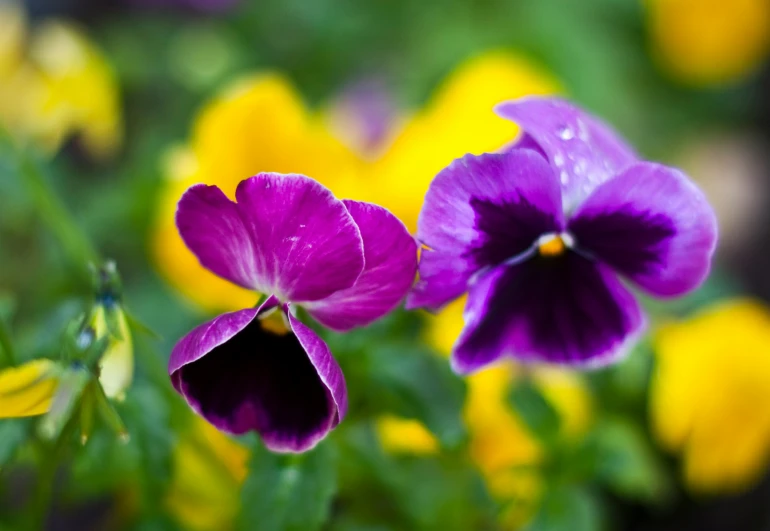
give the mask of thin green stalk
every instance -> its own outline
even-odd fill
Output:
[[[11,334],[6,322],[0,316],[0,349],[4,354],[10,366],[15,366],[19,363],[11,340]]]
[[[45,528],[46,520],[50,511],[56,472],[59,466],[62,455],[67,446],[67,442],[71,439],[77,425],[77,416],[73,415],[64,427],[58,437],[53,444],[45,444],[36,437],[37,445],[41,460],[40,472],[30,507],[29,520],[30,530],[39,530]]]
[[[19,175],[25,184],[32,198],[39,213],[49,229],[58,239],[71,263],[88,275],[89,264],[100,264],[99,254],[71,217],[58,197],[53,192],[43,176],[40,166],[29,154],[17,151]]]
[[[26,187],[41,217],[50,230],[58,239],[71,263],[85,274],[89,273],[90,264],[100,264],[99,254],[75,222],[59,198],[51,189],[44,176],[40,166],[31,153],[23,147],[18,146],[9,132],[0,126],[0,141],[5,149],[10,151],[15,160],[19,177]]]

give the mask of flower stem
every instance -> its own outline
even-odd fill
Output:
[[[12,344],[10,331],[7,324],[4,319],[0,315],[0,350],[2,350],[10,366],[16,366],[18,362],[13,345]]]
[[[34,494],[30,504],[31,509],[29,522],[31,530],[45,529],[46,519],[50,511],[50,506],[53,495],[55,479],[61,456],[68,442],[72,438],[76,425],[77,416],[73,415],[64,427],[58,437],[52,445],[45,444],[37,438],[41,461],[40,472]]]
[[[91,264],[100,264],[100,256],[87,237],[73,219],[59,198],[52,190],[45,178],[41,166],[30,151],[18,145],[7,131],[0,126],[0,140],[10,152],[15,162],[18,175],[25,186],[41,218],[60,243],[63,248],[68,259],[84,276],[88,275]]]
[[[17,151],[19,175],[25,184],[43,220],[47,225],[49,229],[58,239],[71,263],[87,275],[90,264],[96,264],[100,263],[99,255],[88,239],[73,220],[60,200],[51,190],[42,173],[40,166],[29,154]]]

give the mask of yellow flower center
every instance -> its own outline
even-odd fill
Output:
[[[263,329],[276,335],[285,335],[289,333],[290,329],[282,311],[277,308],[264,314],[259,317],[261,325]]]
[[[567,247],[564,240],[561,235],[550,235],[538,242],[538,251],[540,255],[549,257],[558,256],[564,253]]]

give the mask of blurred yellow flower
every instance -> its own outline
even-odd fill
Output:
[[[377,434],[384,450],[391,453],[398,454],[430,455],[436,453],[439,448],[439,443],[435,437],[423,424],[416,420],[387,415],[378,419],[376,425]]]
[[[187,529],[195,531],[222,531],[231,528],[239,507],[239,491],[247,472],[248,451],[242,446],[232,440],[198,417],[194,417],[193,422],[188,431],[177,444],[173,457],[173,472],[169,493],[166,501],[170,513]]]
[[[477,154],[496,151],[513,141],[518,133],[518,127],[510,121],[500,119],[493,111],[495,105],[506,100],[537,94],[552,94],[560,89],[555,79],[523,58],[501,51],[483,54],[460,65],[440,86],[425,108],[408,121],[386,152],[371,164],[368,174],[371,185],[377,192],[377,202],[392,210],[413,233],[416,229],[417,218],[430,182],[438,172],[454,160],[468,153]]]
[[[4,0],[0,4],[0,79],[6,79],[11,72],[17,68],[23,55],[23,48],[26,35],[26,22],[25,13],[17,3]]]
[[[167,183],[158,206],[158,217],[152,245],[155,260],[163,276],[193,302],[208,310],[232,310],[255,303],[253,294],[219,279],[202,268],[177,235],[173,219],[177,201],[186,187],[199,182],[217,185],[231,197],[238,181],[262,171],[305,173],[331,188],[338,197],[374,201],[392,210],[413,231],[429,182],[440,169],[465,153],[497,150],[515,138],[518,129],[511,122],[497,118],[492,109],[500,101],[529,94],[550,93],[556,91],[556,82],[523,59],[503,52],[492,52],[471,60],[459,67],[441,87],[426,108],[408,120],[389,146],[366,153],[355,151],[334,135],[335,128],[329,123],[328,110],[315,112],[308,109],[295,89],[279,74],[263,74],[240,80],[206,105],[196,118],[189,146],[172,150],[166,164]]]
[[[0,98],[0,123],[15,137],[33,143],[48,153],[55,153],[69,137],[77,135],[91,155],[98,158],[109,156],[119,147],[122,139],[122,128],[117,83],[111,70],[103,56],[78,28],[64,21],[47,21],[35,28],[28,40],[25,16],[20,6],[14,2],[3,1],[0,5]]]
[[[99,381],[107,397],[122,400],[133,379],[134,366],[132,338],[123,309],[119,306],[108,311],[113,311],[117,327],[116,331],[119,336],[111,335],[108,339],[106,349],[99,362]],[[107,310],[103,304],[97,304],[94,308],[89,323],[97,340],[103,337],[108,333]]]
[[[28,362],[18,367],[13,367],[0,370],[0,418],[26,417],[45,414],[50,408],[58,383],[59,372],[55,363],[49,360],[41,359]]]
[[[749,487],[765,473],[770,457],[770,311],[758,302],[747,300],[735,300],[712,306],[686,321],[665,326],[655,335],[656,365],[651,390],[651,418],[655,434],[663,446],[683,454],[685,480],[692,490],[705,493],[742,490]]]
[[[256,303],[254,294],[217,277],[200,266],[192,253],[187,250],[177,232],[174,223],[176,203],[184,190],[192,184],[200,182],[217,185],[232,198],[237,183],[247,177],[263,171],[307,174],[327,185],[343,198],[358,195],[347,188],[357,170],[358,158],[323,127],[321,118],[307,109],[292,86],[279,75],[266,74],[241,80],[205,106],[197,118],[189,148],[174,148],[165,164],[168,183],[160,199],[157,224],[153,239],[153,249],[157,264],[165,278],[195,303],[208,310],[226,310],[242,308]]]
[[[502,501],[512,501],[518,508],[516,517],[508,516],[522,524],[536,507],[542,492],[542,486],[537,468],[546,457],[544,448],[529,431],[506,400],[512,386],[523,374],[521,368],[512,364],[506,364],[482,371],[468,378],[469,391],[464,416],[471,435],[470,452],[485,478],[491,493]],[[582,380],[576,374],[553,368],[539,367],[532,369],[529,376],[559,414],[561,421],[561,438],[565,441],[578,442],[588,429],[592,418],[592,405],[590,395]]]
[[[524,376],[522,368],[511,363],[490,368],[470,376],[467,380],[468,394],[463,416],[471,436],[470,447],[471,456],[480,469],[492,494],[503,502],[510,502],[502,523],[508,528],[518,528],[532,515],[543,492],[543,484],[537,467],[543,463],[545,456],[543,448],[508,403],[507,396],[513,384],[521,377],[530,377],[561,417],[561,438],[567,442],[578,442],[587,431],[592,420],[593,408],[590,394],[584,383],[576,373],[548,367],[534,367]],[[466,299],[461,298],[447,305],[439,315],[429,316],[425,340],[444,355],[448,355],[463,325],[462,313]]]
[[[770,54],[770,0],[646,0],[647,18],[654,51],[662,65],[673,75],[684,81],[697,85],[707,85],[725,83],[740,80],[755,71]]]

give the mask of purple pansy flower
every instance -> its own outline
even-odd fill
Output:
[[[372,322],[397,306],[413,283],[416,272],[417,245],[402,223],[384,208],[368,203],[336,199],[329,190],[306,176],[262,173],[239,183],[233,203],[217,186],[196,185],[188,189],[179,202],[176,217],[177,227],[186,244],[208,270],[239,285],[269,295],[260,306],[225,314],[194,329],[176,344],[170,357],[169,371],[173,385],[195,411],[221,430],[238,435],[253,430],[259,433],[266,446],[273,451],[301,452],[314,446],[344,417],[347,407],[347,393],[343,375],[325,342],[293,315],[292,308],[301,305],[318,321],[332,330],[343,331]],[[263,317],[274,311],[284,312],[287,333],[278,333],[263,325]]]
[[[468,291],[464,328],[453,350],[452,365],[458,373],[470,373],[509,355],[520,360],[598,367],[617,359],[643,330],[646,321],[638,302],[619,279],[620,275],[651,295],[666,297],[679,296],[698,287],[706,279],[717,240],[716,218],[704,195],[682,172],[670,167],[640,160],[609,126],[565,101],[551,98],[527,98],[498,105],[497,114],[517,122],[525,134],[505,153],[463,156],[439,173],[430,186],[418,223],[418,239],[423,245],[419,267],[420,279],[408,299],[407,307],[437,308]]]

